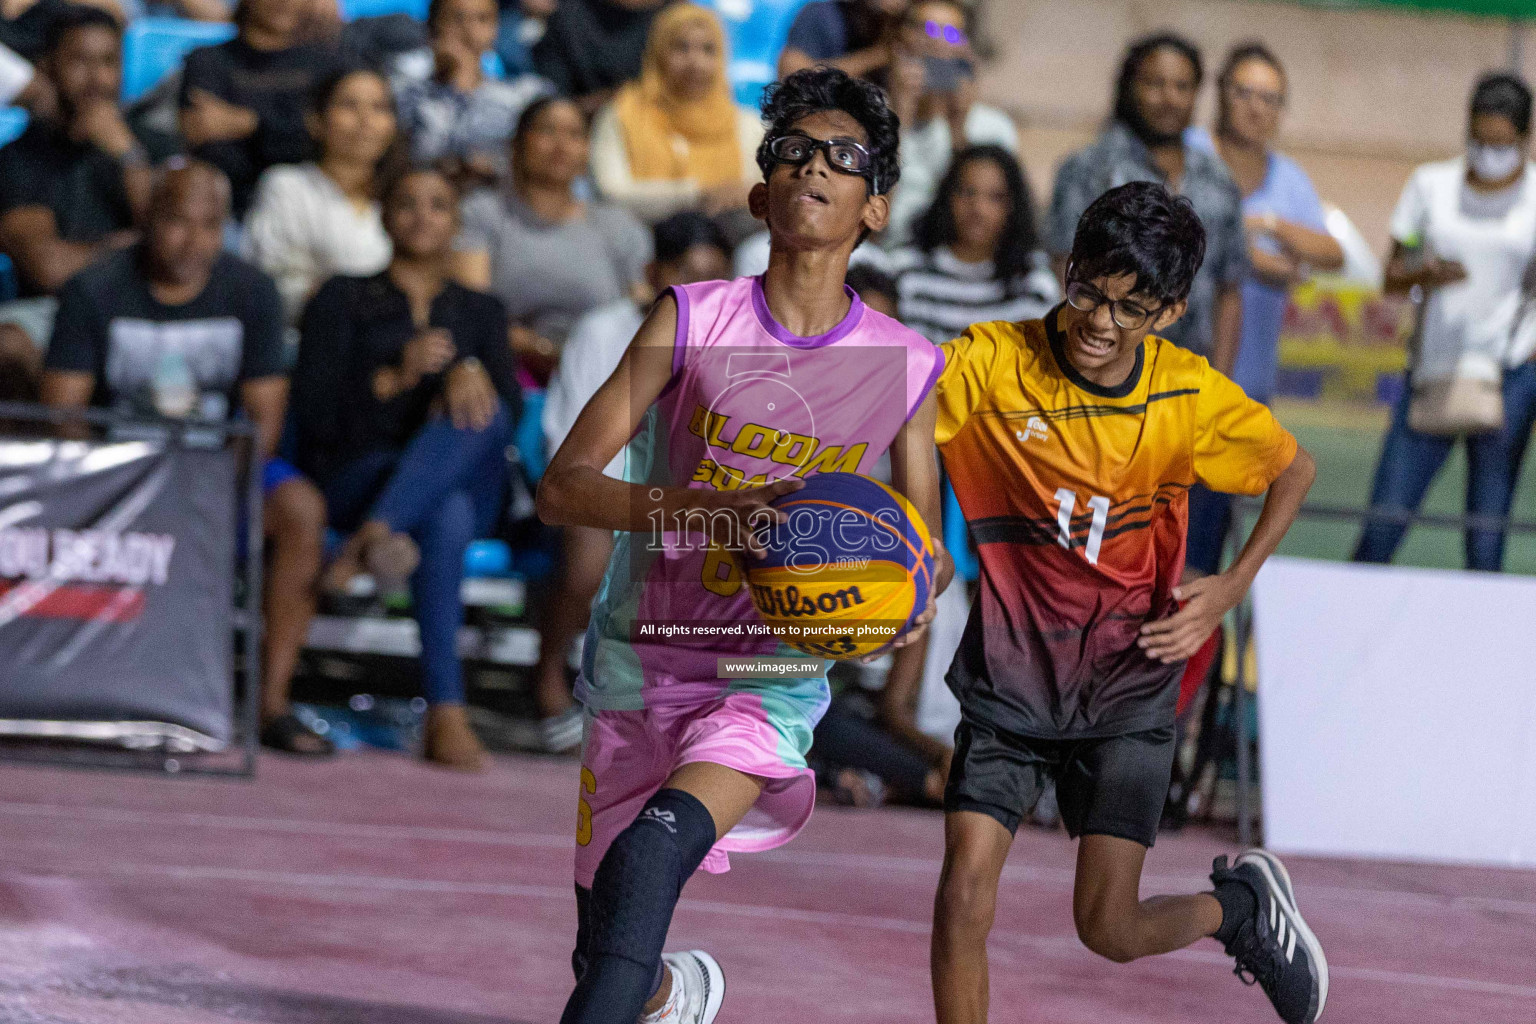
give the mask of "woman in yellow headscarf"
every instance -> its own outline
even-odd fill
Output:
[[[736,105],[726,73],[727,49],[723,29],[715,13],[690,2],[667,7],[652,23],[639,80],[626,84],[598,114],[593,127],[591,163],[596,184],[609,199],[625,206],[642,219],[654,223],[682,209],[701,208],[712,215],[745,208],[748,189],[760,177],[754,158],[763,133],[757,114]]]

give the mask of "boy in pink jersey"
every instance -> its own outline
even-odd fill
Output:
[[[844,285],[848,257],[865,235],[884,228],[897,176],[898,123],[878,88],[834,70],[806,70],[788,78],[764,100],[765,137],[758,158],[766,180],[750,193],[751,212],[766,222],[772,239],[769,269],[762,277],[675,287],[660,298],[615,372],[587,405],[542,479],[538,510],[546,522],[618,530],[615,552],[593,610],[576,694],[588,710],[577,831],[577,983],[562,1024],[710,1024],[718,1012],[725,984],[719,965],[703,951],[661,955],[674,906],[693,870],[725,871],[728,851],[768,849],[790,840],[810,816],[816,786],[803,757],[828,699],[824,665],[746,627],[758,621],[735,554],[757,544],[751,530],[784,519],[768,505],[817,471],[868,472],[889,448],[893,483],[929,522],[938,523],[939,501],[932,389],[943,359],[927,340],[863,305]],[[806,667],[783,678],[723,679],[717,662],[745,655],[804,658]],[[953,574],[948,555],[936,544],[936,595]],[[626,449],[625,483],[604,476],[602,468]],[[903,641],[916,639],[933,615],[931,604]]]

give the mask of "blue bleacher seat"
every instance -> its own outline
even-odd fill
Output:
[[[950,553],[955,565],[956,576],[965,580],[976,580],[979,575],[979,565],[967,542],[968,535],[967,526],[956,495],[947,479],[943,486],[942,524],[944,544]]]
[[[343,20],[348,22],[367,17],[376,17],[394,14],[407,14],[421,21],[426,20],[430,0],[339,0],[338,6]]]
[[[130,23],[125,32],[123,47],[123,71],[121,95],[124,103],[132,103],[154,88],[165,77],[178,67],[189,52],[199,47],[221,43],[235,36],[237,31],[233,24],[204,22],[170,17],[145,17]]]
[[[512,553],[510,547],[503,540],[479,539],[471,542],[465,553],[465,576],[473,578],[508,576],[512,566]]]
[[[758,105],[763,88],[777,79],[777,62],[794,18],[810,0],[699,0],[702,4],[716,10],[724,25],[731,55],[729,74],[739,104],[754,108]]]
[[[28,111],[19,107],[0,108],[0,145],[7,144],[21,135],[29,121]],[[19,284],[13,263],[7,255],[0,253],[0,302],[9,302],[17,297]]]
[[[9,302],[18,296],[19,283],[12,260],[6,254],[0,254],[0,302]]]
[[[0,146],[7,144],[21,135],[28,125],[30,115],[26,109],[19,107],[5,107],[0,109]]]
[[[549,455],[546,448],[542,425],[542,415],[547,393],[542,389],[529,388],[524,391],[522,415],[514,430],[513,443],[517,448],[530,482],[537,482],[546,467]]]
[[[21,106],[0,107],[0,146],[4,146],[26,130],[26,124],[31,116]],[[0,302],[8,302],[15,298],[17,291],[17,279],[15,279],[15,264],[11,262],[11,257],[0,252]]]
[[[505,63],[499,53],[493,50],[488,50],[482,54],[481,62],[483,74],[488,78],[499,81],[507,78]]]
[[[464,573],[467,578],[504,577],[512,574],[514,557],[511,549],[506,542],[498,539],[476,539],[471,542],[465,553]],[[334,557],[340,550],[347,538],[346,534],[333,528],[325,530],[324,550],[326,559]]]

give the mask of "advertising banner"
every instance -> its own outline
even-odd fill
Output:
[[[234,452],[223,448],[188,448],[155,441],[106,442],[0,439],[0,719],[82,722],[165,722],[193,730],[223,744],[232,740],[232,619],[237,477]]]
[[[1260,757],[1265,842],[1277,850],[1319,855],[1536,867],[1536,687],[1531,686],[1536,640],[1529,618],[1536,605],[1536,579],[1481,573],[1271,558],[1254,587],[1255,641],[1258,653]]]

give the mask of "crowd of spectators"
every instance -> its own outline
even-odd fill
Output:
[[[526,405],[553,450],[632,336],[654,296],[670,285],[763,270],[765,237],[747,209],[764,127],[734,92],[727,32],[713,9],[680,0],[432,0],[423,25],[401,14],[343,24],[334,0],[176,0],[3,0],[0,4],[0,99],[30,111],[28,128],[0,151],[0,250],[12,260],[19,297],[0,306],[0,397],[161,415],[246,416],[260,433],[269,542],[262,710],[264,743],[290,752],[324,754],[332,747],[290,711],[288,689],[319,593],[351,591],[360,575],[409,591],[421,636],[428,758],[466,770],[480,763],[456,647],[465,546],[497,528],[508,465],[503,454]],[[974,0],[813,0],[797,13],[778,61],[779,75],[823,63],[880,83],[901,119],[902,178],[887,229],[857,250],[848,282],[865,300],[941,344],[977,320],[1037,318],[1057,304],[1076,219],[1103,190],[1134,180],[1159,180],[1191,199],[1209,239],[1186,315],[1167,332],[1266,402],[1275,394],[1279,336],[1289,287],[1344,262],[1307,174],[1273,147],[1287,102],[1283,62],[1260,43],[1235,47],[1217,74],[1215,124],[1193,124],[1206,61],[1192,42],[1167,32],[1137,40],[1124,55],[1101,135],[1061,164],[1039,207],[1019,161],[1019,133],[1008,114],[979,100]],[[1385,287],[1422,300],[1409,383],[1393,419],[1374,487],[1375,506],[1411,511],[1459,437],[1466,438],[1472,466],[1468,511],[1506,514],[1536,407],[1536,328],[1525,315],[1535,288],[1536,190],[1527,158],[1532,94],[1517,77],[1491,75],[1472,97],[1468,155],[1418,169],[1396,212]],[[914,645],[898,657],[883,695],[841,692],[818,735],[819,756],[844,800],[935,800],[943,788],[944,742],[916,727],[925,651]],[[608,535],[578,528],[563,532],[552,592],[535,613],[545,642],[532,687],[545,749],[568,750],[581,736],[565,666],[612,547]],[[169,116],[130,116],[121,103],[123,25],[146,12],[234,24],[234,38],[192,51],[160,94]],[[1449,434],[1420,414],[1438,387],[1481,373],[1503,404],[1502,430]],[[1225,496],[1200,492],[1191,499],[1190,569],[1216,571],[1229,515]],[[1403,535],[1400,522],[1370,523],[1355,557],[1386,561]],[[1468,534],[1468,565],[1498,568],[1503,534],[1491,528]],[[955,629],[964,603],[941,614],[933,635]],[[327,559],[327,529],[347,538]]]

